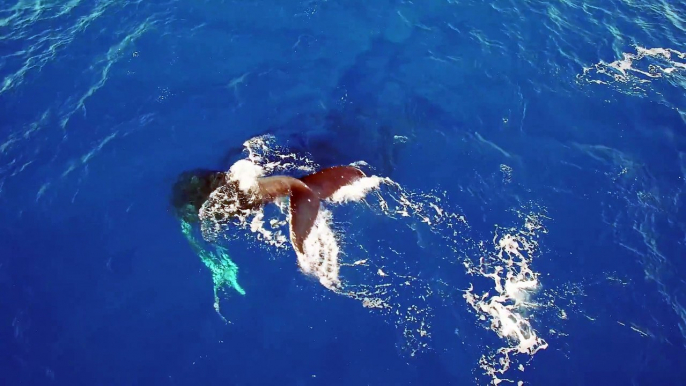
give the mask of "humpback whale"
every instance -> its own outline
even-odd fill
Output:
[[[231,176],[231,173],[207,170],[196,170],[182,174],[174,185],[172,203],[178,216],[190,222],[199,221],[199,211],[215,190],[222,188],[233,200],[222,208],[228,217],[235,217],[248,210],[254,210],[283,197],[289,198],[289,219],[290,241],[297,254],[304,254],[304,243],[312,229],[318,214],[321,201],[329,198],[341,188],[351,184],[366,176],[364,172],[354,166],[345,165],[326,168],[300,178],[283,175],[266,176],[249,179],[248,184],[243,180]]]

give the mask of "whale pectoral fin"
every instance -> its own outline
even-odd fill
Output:
[[[339,189],[365,176],[364,172],[353,166],[334,166],[300,178],[300,180],[310,187],[321,200],[328,198],[332,195]]]
[[[306,187],[297,187],[291,191],[290,200],[290,232],[291,242],[297,253],[304,254],[303,243],[310,233],[317,217],[320,204],[320,200],[314,192]]]

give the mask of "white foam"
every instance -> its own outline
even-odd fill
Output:
[[[323,208],[319,212],[314,225],[309,235],[305,240],[303,245],[304,253],[297,253],[298,262],[299,266],[303,273],[316,277],[321,284],[328,289],[335,290],[341,287],[339,275],[340,265],[338,258],[340,250],[336,237],[330,226],[331,216],[331,212]]]
[[[605,85],[610,86],[620,92],[631,95],[646,96],[652,94],[663,97],[659,91],[651,88],[651,83],[656,80],[662,79],[674,86],[683,88],[683,76],[686,69],[686,54],[670,48],[647,48],[636,46],[636,53],[621,53],[622,58],[611,62],[602,61],[585,68],[578,79],[587,83]]]
[[[257,187],[257,179],[264,174],[264,169],[260,166],[248,160],[242,159],[233,164],[230,168],[229,175],[230,180],[238,182],[240,191],[249,192]]]
[[[542,216],[535,214],[524,215],[524,224],[522,228],[497,229],[493,239],[495,253],[484,250],[484,256],[480,258],[478,266],[468,260],[464,262],[468,273],[491,279],[494,286],[477,295],[473,284],[463,295],[467,303],[472,306],[482,320],[490,320],[490,328],[500,337],[506,340],[506,345],[497,349],[494,353],[481,357],[480,365],[491,378],[494,384],[501,382],[498,374],[503,374],[509,370],[511,362],[510,354],[520,354],[535,355],[538,351],[548,347],[548,343],[538,335],[528,318],[530,311],[538,306],[529,300],[540,287],[539,274],[531,268],[532,259],[537,247],[537,232],[545,232],[540,220]]]
[[[375,176],[364,177],[357,180],[351,184],[343,186],[334,192],[329,199],[331,202],[338,203],[343,203],[353,201],[360,201],[371,191],[378,188],[381,183],[385,182],[386,179]]]

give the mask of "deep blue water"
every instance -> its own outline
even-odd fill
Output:
[[[496,227],[523,227],[520,213],[541,213],[545,230],[536,232],[538,247],[528,266],[541,277],[529,300],[538,304],[520,312],[549,346],[533,355],[512,353],[513,365],[502,377],[530,385],[686,385],[686,220],[684,213],[686,147],[686,4],[669,0],[543,1],[210,1],[68,1],[0,0],[0,373],[5,385],[450,385],[487,384],[492,380],[479,366],[479,358],[508,345],[461,296],[471,284],[481,293],[494,290],[488,279],[467,274],[463,261],[479,262],[478,243],[492,244]],[[376,313],[347,297],[335,295],[299,271],[292,250],[273,254],[247,237],[225,245],[240,268],[239,280],[247,295],[221,294],[222,313],[232,322],[227,325],[213,308],[212,276],[184,237],[170,207],[170,189],[179,173],[196,168],[226,170],[239,158],[244,141],[265,133],[323,166],[361,161],[410,190],[444,196],[442,208],[463,215],[469,225],[458,232],[419,230],[361,214],[346,224],[365,250],[390,246],[404,255],[394,264],[434,290],[428,299],[432,328],[428,346],[412,357],[403,347],[406,341],[391,315]],[[338,219],[363,208],[333,208]],[[403,304],[413,304],[410,291],[399,293]]]

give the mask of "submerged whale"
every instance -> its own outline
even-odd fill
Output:
[[[189,222],[199,221],[199,212],[212,193],[218,189],[222,189],[232,201],[221,208],[227,217],[235,217],[247,211],[254,210],[283,197],[289,198],[289,223],[291,244],[297,253],[304,254],[304,243],[313,227],[319,211],[321,201],[329,198],[340,189],[365,177],[365,173],[355,166],[344,165],[326,168],[300,178],[282,175],[258,177],[247,182],[231,177],[230,173],[210,170],[196,170],[185,173],[180,176],[173,188],[172,203],[178,216]]]

